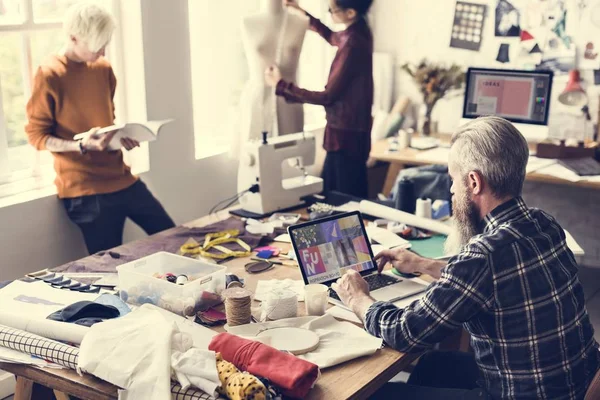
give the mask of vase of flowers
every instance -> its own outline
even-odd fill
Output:
[[[462,67],[454,64],[450,67],[440,64],[430,63],[426,60],[422,60],[418,65],[403,64],[402,69],[410,75],[419,88],[423,96],[424,112],[421,130],[421,134],[428,136],[431,134],[431,114],[436,103],[448,93],[451,89],[460,89],[464,83],[465,79],[465,74]]]

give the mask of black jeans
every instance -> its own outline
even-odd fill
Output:
[[[473,354],[461,352],[430,351],[420,358],[407,383],[388,383],[372,396],[371,399],[392,400],[427,399],[462,400],[486,400],[491,399],[484,390],[479,387],[477,381],[481,378]]]
[[[324,180],[324,192],[336,191],[362,198],[368,198],[367,170],[366,161],[356,159],[348,156],[342,152],[327,152],[323,167],[322,176]]]
[[[175,225],[160,203],[152,194],[141,180],[125,189],[114,193],[85,196],[74,198],[63,199],[64,206],[70,219],[81,228],[89,254],[94,254],[100,251],[105,250],[121,245],[125,220],[129,218],[143,229],[149,235],[174,227]]]

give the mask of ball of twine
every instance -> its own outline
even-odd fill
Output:
[[[225,299],[225,310],[228,326],[234,326],[251,323],[251,292],[243,288],[234,287],[223,291],[222,294]]]
[[[262,304],[262,309],[261,320],[264,321],[296,317],[298,305],[297,295],[294,291],[287,289],[281,290],[274,290],[270,292],[266,300]]]

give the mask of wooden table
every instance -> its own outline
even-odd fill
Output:
[[[310,392],[307,399],[366,399],[399,372],[405,369],[418,356],[403,354],[389,348],[379,349],[373,356],[359,358],[322,371],[322,375],[315,387]],[[15,400],[30,399],[30,384],[35,382],[53,389],[59,396],[72,395],[84,400],[105,400],[117,398],[117,388],[113,385],[88,375],[81,377],[73,370],[42,369],[21,365],[0,363],[0,369],[17,375],[17,387]],[[256,274],[245,273],[244,265],[250,261],[247,257],[224,263],[228,268],[228,273],[233,273],[244,279],[247,288],[254,290],[258,280],[281,279],[302,279],[299,268],[290,266],[276,266],[270,270]],[[219,216],[205,217],[185,225],[192,227],[208,225],[228,216],[227,212],[221,212]],[[302,301],[298,309],[298,316],[305,315],[304,304]],[[276,243],[284,251],[290,248],[290,244]],[[214,330],[224,331],[222,327]]]
[[[402,149],[395,152],[389,152],[389,142],[385,139],[373,144],[370,157],[377,160],[390,163],[383,188],[383,193],[388,196],[394,185],[399,172],[407,166],[431,165],[433,161],[416,158],[420,151],[412,148]],[[573,186],[585,188],[600,189],[600,182],[586,181],[585,180],[574,182],[548,175],[533,172],[526,175],[526,180],[531,181],[548,183],[552,184]],[[439,134],[437,136],[442,143],[449,143],[449,135]],[[448,159],[441,159],[435,164],[447,165]],[[536,144],[530,143],[530,150],[534,150]]]

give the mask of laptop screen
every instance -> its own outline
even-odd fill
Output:
[[[351,213],[303,224],[289,229],[303,275],[307,283],[325,283],[336,280],[348,269],[353,269],[362,273],[376,269],[372,257],[372,253],[360,217],[360,213]]]

